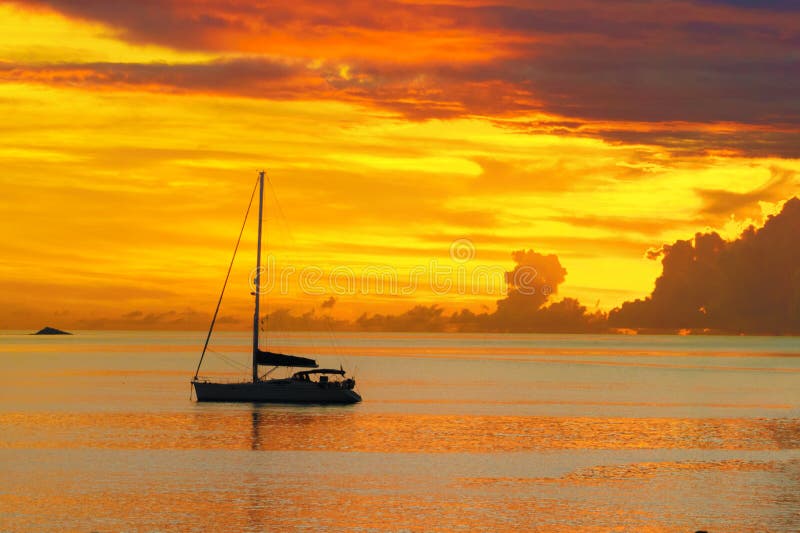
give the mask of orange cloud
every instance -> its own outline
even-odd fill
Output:
[[[594,3],[572,0],[548,8],[509,4],[366,2],[225,3],[181,0],[153,3],[88,1],[34,0],[17,2],[21,6],[52,9],[73,17],[105,24],[122,39],[135,44],[155,44],[181,50],[201,50],[219,55],[213,61],[181,63],[64,62],[41,65],[8,64],[2,69],[5,80],[84,85],[88,88],[182,91],[276,99],[326,99],[355,102],[390,110],[414,119],[466,116],[501,118],[546,113],[568,125],[562,134],[594,135],[613,141],[659,144],[676,151],[730,150],[745,155],[796,156],[800,111],[795,96],[800,90],[797,59],[791,54],[797,40],[798,10],[781,5],[753,10],[746,5],[720,2],[691,5],[676,1],[647,6],[607,1],[600,10]],[[709,133],[703,124],[728,122],[733,132]],[[650,125],[633,131],[625,126],[632,122]]]

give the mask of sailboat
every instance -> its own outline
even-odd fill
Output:
[[[232,259],[201,355],[192,383],[197,401],[234,402],[304,403],[323,404],[350,404],[360,402],[362,397],[355,391],[355,379],[346,377],[344,369],[319,368],[315,359],[261,350],[259,342],[259,321],[261,261],[261,246],[265,171],[260,171],[258,179],[259,205],[258,232],[254,289],[254,309],[252,339],[252,380],[239,382],[219,382],[199,377],[199,373],[211,336],[233,263]],[[270,373],[280,367],[303,368],[311,369],[295,372],[290,378],[269,378]],[[260,367],[272,367],[263,377],[259,373]],[[234,252],[234,259],[245,226],[244,222]],[[245,218],[246,222],[252,201],[252,197]]]

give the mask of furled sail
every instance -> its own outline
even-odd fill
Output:
[[[257,349],[256,354],[256,362],[258,365],[269,366],[283,366],[292,367],[317,368],[318,366],[315,360],[308,358],[271,352]]]

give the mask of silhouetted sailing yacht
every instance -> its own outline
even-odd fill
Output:
[[[198,401],[300,403],[333,404],[349,404],[361,401],[361,396],[353,390],[355,386],[355,379],[345,377],[344,369],[319,369],[315,360],[308,358],[266,351],[259,349],[259,318],[263,200],[265,173],[260,171],[258,181],[259,203],[258,238],[254,287],[255,307],[253,321],[252,362],[252,381],[230,383],[216,382],[198,377],[199,372],[214,326],[233,262],[233,258],[211,324],[192,384]],[[278,367],[297,367],[314,369],[296,372],[289,378],[277,379],[273,378],[263,379],[259,376],[259,366]],[[234,259],[244,228],[244,223],[234,253]],[[252,196],[247,212],[252,204]]]

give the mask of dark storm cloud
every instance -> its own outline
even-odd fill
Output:
[[[232,60],[221,60],[203,64],[129,63],[91,63],[26,66],[0,62],[0,80],[11,81],[36,81],[73,86],[100,87],[157,87],[161,90],[273,96],[286,92],[287,97],[291,96],[288,81],[304,73],[304,68],[281,62],[258,59],[236,59]]]
[[[762,158],[773,157],[800,158],[800,132],[794,131],[788,125],[783,131],[780,127],[749,131],[745,130],[720,132],[694,131],[678,124],[672,129],[657,129],[648,131],[617,129],[610,129],[574,131],[572,133],[601,138],[613,143],[655,145],[664,147],[677,156],[697,156],[715,152],[726,152]]]
[[[497,310],[492,314],[478,315],[472,325],[476,329],[483,329],[491,331],[527,332],[584,332],[604,329],[604,317],[600,314],[588,314],[586,308],[576,300],[569,298],[546,305],[564,281],[567,273],[555,254],[539,254],[533,250],[521,250],[513,253],[512,257],[516,263],[514,268],[506,274],[508,290],[506,297],[497,301]],[[459,318],[465,325],[469,325],[463,311]]]
[[[800,249],[797,245],[797,237],[800,233],[800,199],[795,197],[786,202],[780,214],[770,217],[761,229],[750,227],[734,242],[726,242],[716,233],[697,234],[693,241],[681,240],[663,247],[663,271],[652,294],[643,300],[627,302],[609,314],[609,324],[614,327],[671,329],[684,328],[708,329],[731,332],[766,334],[800,334]]]
[[[71,17],[100,22],[107,24],[127,40],[132,42],[164,44],[179,48],[202,49],[206,48],[205,42],[209,31],[234,30],[245,31],[246,27],[237,19],[225,15],[226,11],[213,9],[208,5],[197,3],[197,9],[191,9],[191,2],[152,0],[127,0],[117,1],[95,0],[25,0],[16,2],[22,5],[51,8]],[[246,5],[240,5],[237,10],[242,10]]]
[[[277,99],[321,98],[352,101],[395,111],[414,120],[468,116],[510,117],[540,112],[566,117],[568,123],[601,122],[587,133],[568,126],[556,133],[597,136],[619,142],[663,143],[669,150],[701,153],[706,150],[732,150],[744,155],[797,157],[800,120],[800,56],[800,10],[791,2],[708,1],[704,2],[590,2],[567,0],[558,4],[442,4],[348,1],[327,1],[258,4],[242,1],[173,0],[169,1],[25,0],[17,4],[55,9],[71,17],[102,22],[123,39],[184,49],[248,55],[248,59],[221,60],[190,65],[159,65],[102,63],[40,66],[14,65],[14,76],[4,73],[6,79],[119,87],[136,85],[145,90],[199,91]],[[763,126],[715,135],[693,125],[718,122]],[[626,127],[631,122],[684,122],[676,130]],[[347,64],[350,75],[340,76],[339,68]],[[312,69],[303,66],[319,60],[322,66]],[[449,36],[439,45],[431,36]]]
[[[238,43],[214,37],[221,33],[252,37],[261,32],[290,27],[304,32],[310,37],[332,30],[341,31],[375,30],[411,32],[429,29],[444,30],[458,29],[493,30],[512,33],[557,35],[566,34],[614,35],[632,38],[640,37],[658,24],[645,22],[636,17],[618,17],[617,10],[589,8],[583,1],[573,1],[559,7],[540,5],[523,7],[488,3],[484,5],[449,3],[410,3],[381,0],[305,0],[265,3],[234,1],[176,0],[120,0],[112,2],[105,0],[16,0],[17,4],[51,8],[72,17],[102,22],[116,29],[128,40],[166,45],[178,48],[218,51],[235,51]]]
[[[6,81],[35,81],[90,86],[135,86],[181,91],[207,92],[271,98],[315,98],[324,97],[357,101],[392,109],[413,118],[454,117],[474,114],[499,115],[544,111],[591,120],[630,121],[742,122],[765,125],[777,120],[790,128],[800,120],[800,74],[800,60],[781,59],[759,64],[691,65],[694,60],[669,66],[660,64],[657,58],[606,59],[577,52],[568,58],[555,55],[533,59],[529,62],[512,61],[458,66],[432,65],[423,68],[425,83],[414,82],[421,74],[419,69],[373,64],[353,64],[350,79],[341,78],[333,67],[312,69],[301,63],[254,58],[222,60],[192,64],[91,63],[29,66],[17,64],[0,64],[0,73]],[[796,131],[729,133],[726,142],[707,134],[674,132],[673,137],[694,141],[695,150],[707,139],[714,146],[796,153]],[[670,132],[644,133],[611,130],[608,138],[627,141],[650,140],[670,142]]]
[[[800,12],[800,4],[795,0],[697,0],[701,3],[716,5],[720,5],[738,8],[761,10],[768,10],[793,12]]]

